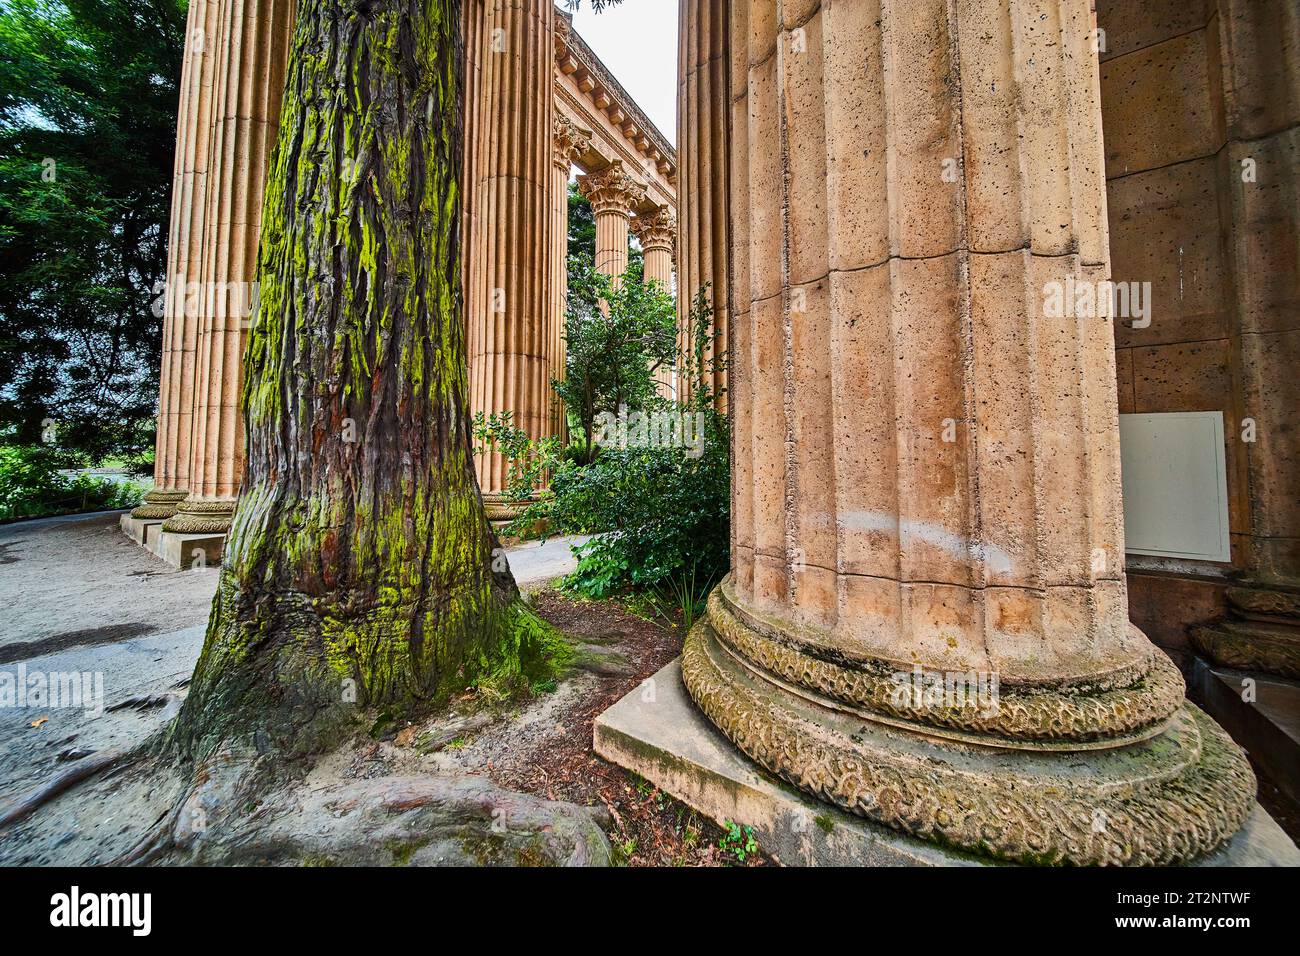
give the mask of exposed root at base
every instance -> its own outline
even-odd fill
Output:
[[[86,757],[50,780],[15,799],[13,803],[0,814],[0,827],[5,827],[22,819],[74,786],[112,768],[128,766],[138,760],[145,753],[145,744],[128,750],[114,750],[97,753]]]

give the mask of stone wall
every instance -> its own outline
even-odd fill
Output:
[[[1104,35],[1101,83],[1113,279],[1153,282],[1153,315],[1148,328],[1114,324],[1120,413],[1223,411],[1232,562],[1217,564],[1129,556],[1132,620],[1177,657],[1187,652],[1188,626],[1226,614],[1226,585],[1244,579],[1259,585],[1291,587],[1300,579],[1300,450],[1294,422],[1300,408],[1297,376],[1283,372],[1300,364],[1299,283],[1296,181],[1300,85],[1296,5],[1222,0],[1100,2],[1096,13]],[[1255,442],[1241,440],[1246,421],[1255,423]]]

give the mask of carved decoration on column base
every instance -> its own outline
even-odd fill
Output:
[[[138,519],[169,519],[176,513],[179,505],[188,497],[188,493],[185,489],[175,490],[152,489],[145,494],[141,504],[131,511],[131,517]]]
[[[1226,589],[1230,616],[1190,628],[1191,643],[1199,653],[1221,666],[1276,675],[1291,680],[1300,680],[1300,592],[1268,586],[1239,586]]]
[[[163,532],[182,534],[204,533],[209,534],[224,534],[229,532],[235,505],[235,499],[201,499],[187,498],[177,510],[175,515],[168,519],[162,526]]]
[[[983,744],[947,739],[846,707],[814,691],[776,680],[719,640],[713,616],[725,614],[725,605],[713,600],[708,616],[691,631],[682,655],[682,674],[688,691],[704,713],[741,751],[770,771],[813,795],[861,816],[909,835],[999,860],[1029,864],[1160,865],[1183,863],[1215,850],[1241,827],[1254,802],[1256,782],[1240,748],[1200,710],[1184,702],[1149,740],[1117,740],[1103,750],[1045,745],[1030,749],[1010,749],[992,739]]]
[[[1041,749],[1057,746],[1075,749],[1145,739],[1159,734],[1184,702],[1186,685],[1176,665],[1163,653],[1155,650],[1146,669],[1120,672],[1105,684],[1035,686],[997,685],[997,707],[986,707],[971,694],[959,704],[925,702],[901,691],[897,675],[914,676],[907,666],[885,661],[853,661],[838,659],[792,632],[785,635],[767,622],[738,608],[729,594],[729,578],[709,596],[709,615],[716,637],[729,652],[764,672],[767,678],[808,689],[870,719],[914,728],[921,732],[1005,747]],[[924,670],[920,677],[943,676],[940,672]]]
[[[483,502],[488,519],[493,523],[513,521],[532,501],[518,501],[507,499],[505,495],[488,493],[482,495]]]

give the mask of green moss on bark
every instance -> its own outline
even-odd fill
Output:
[[[492,570],[497,543],[483,510],[471,455],[460,283],[459,221],[460,103],[459,3],[454,0],[299,0],[280,124],[264,205],[259,263],[260,305],[248,334],[242,395],[247,427],[247,465],[204,649],[172,741],[190,756],[230,737],[252,737],[265,746],[308,752],[329,744],[360,705],[404,713],[431,706],[467,684],[549,671],[563,643],[521,602],[510,573]]]

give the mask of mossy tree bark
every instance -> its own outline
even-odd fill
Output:
[[[299,0],[280,129],[265,199],[259,268],[260,306],[249,332],[242,397],[247,425],[247,465],[202,656],[170,741],[181,755],[196,757],[225,741],[254,741],[259,748],[306,753],[326,746],[354,711],[349,698],[399,714],[425,707],[486,673],[517,672],[542,651],[545,629],[521,604],[509,570],[493,571],[495,539],[483,510],[471,455],[460,290],[458,167],[460,159],[460,0]]]

